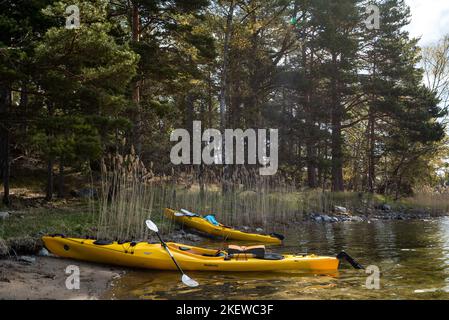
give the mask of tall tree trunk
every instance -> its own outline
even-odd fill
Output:
[[[332,124],[333,129],[332,130],[332,191],[339,192],[344,191],[343,170],[343,163],[342,140],[341,119],[338,115],[334,114]]]
[[[141,94],[141,82],[138,78],[132,85],[132,100],[134,104],[137,109],[135,113],[134,119],[134,123],[133,142],[135,149],[137,155],[141,156],[142,150],[143,139],[142,124],[142,118],[140,106]],[[139,9],[137,4],[133,2],[132,9],[132,38],[134,42],[140,42],[140,34],[141,30]]]
[[[54,155],[50,153],[47,162],[47,175],[46,200],[50,202],[53,198],[54,188],[54,176],[53,172],[54,160]],[[53,143],[53,134],[52,130],[47,129],[46,132],[49,146]],[[51,118],[54,114],[54,108],[55,106],[51,103],[47,105],[48,109],[48,114]]]
[[[306,137],[307,179],[308,187],[313,189],[317,187],[317,176],[316,153],[316,145],[315,124],[312,105],[311,107],[313,91],[312,86],[310,86],[306,89],[304,101],[305,119],[306,134],[307,138]],[[306,47],[304,44],[302,47],[302,65],[306,81],[310,83],[312,80],[312,74],[313,54],[310,55],[310,60],[308,64]]]
[[[62,157],[59,162],[59,166],[58,185],[58,198],[63,198],[65,197],[64,188],[64,163]]]
[[[308,187],[311,188],[316,188],[317,186],[317,178],[316,153],[316,149],[313,145],[313,142],[309,141],[308,142],[306,146],[307,156],[307,169]]]
[[[208,118],[207,116],[208,121],[207,128],[212,128],[213,118],[214,95],[213,83],[212,74],[213,73],[209,72],[208,85]]]
[[[368,145],[369,143],[368,150],[368,192],[374,193],[375,189],[375,118],[374,114],[373,107],[370,106],[369,110],[368,131]]]
[[[223,133],[226,126],[226,104],[227,84],[227,79],[229,59],[229,48],[231,39],[233,18],[234,14],[234,3],[235,2],[231,1],[230,7],[228,12],[226,26],[224,43],[223,54],[223,61],[221,78],[220,91],[220,128]]]
[[[260,43],[259,34],[257,31],[253,31],[250,41],[251,41],[251,52],[255,53],[253,54],[249,56],[249,73],[250,77],[249,81],[250,89],[248,106],[247,104],[246,108],[251,110],[249,119],[251,120],[249,123],[250,127],[255,128],[260,128],[262,124],[260,109],[259,89],[261,85],[262,78],[260,75],[260,63],[258,60],[258,56],[256,53],[260,52],[260,48],[259,41]],[[258,25],[257,17],[256,8],[254,8],[250,14],[251,25],[257,30],[257,23]]]
[[[204,170],[204,166],[202,162],[197,168],[197,172],[198,182],[200,190],[200,195],[201,207],[203,207],[205,198],[205,189]],[[206,103],[202,101],[200,105],[200,118],[203,124],[205,124],[208,117],[208,115],[206,112]],[[209,100],[207,103],[207,107],[209,107]],[[202,143],[203,147],[204,143]]]
[[[343,153],[342,146],[343,148],[342,135],[342,115],[343,111],[339,97],[338,86],[338,77],[337,54],[333,53],[332,55],[332,59],[334,70],[332,77],[331,89],[332,109],[332,117],[331,121],[332,127],[331,143],[332,151],[332,191],[339,192],[344,191],[343,170]]]
[[[54,184],[53,171],[53,167],[54,161],[53,157],[51,157],[48,159],[47,166],[47,179],[46,198],[44,198],[48,201],[51,201],[53,198]]]
[[[371,97],[371,104],[369,108],[368,131],[368,178],[367,176],[368,182],[368,191],[373,194],[375,190],[375,146],[376,141],[375,132],[375,108],[374,104],[376,99],[374,92]],[[372,71],[373,86],[377,77],[377,67],[376,56],[374,53],[374,61]]]
[[[4,192],[2,201],[6,205],[10,205],[10,188],[9,184],[10,174],[10,138],[9,129],[6,122],[0,122],[0,168],[2,179]],[[0,89],[0,113],[3,119],[5,119],[8,113],[11,102],[11,92],[9,88],[3,85]]]
[[[226,159],[225,152],[226,154],[224,135],[226,127],[226,103],[227,87],[228,83],[227,78],[228,73],[229,57],[229,48],[231,39],[232,31],[232,26],[235,6],[234,1],[231,1],[227,17],[223,53],[223,61],[221,78],[220,91],[220,130],[222,133],[222,160],[224,165],[223,172],[222,191],[227,193],[228,189],[228,182],[227,180],[229,176],[228,171],[230,170],[226,164]]]

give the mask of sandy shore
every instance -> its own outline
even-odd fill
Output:
[[[0,299],[13,300],[43,299],[58,300],[82,300],[101,299],[103,295],[110,287],[111,281],[119,277],[124,273],[123,269],[116,269],[112,267],[81,262],[53,257],[33,257],[37,261],[30,263],[7,259],[0,260]],[[70,265],[75,265],[79,267],[80,273],[80,290],[68,290],[66,287],[66,280],[69,275],[65,273],[66,269]]]

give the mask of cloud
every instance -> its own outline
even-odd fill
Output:
[[[410,25],[406,27],[412,37],[421,37],[420,45],[427,45],[437,41],[445,35],[449,34],[449,0],[406,0],[406,2],[410,7],[412,16]]]

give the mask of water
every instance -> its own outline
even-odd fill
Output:
[[[369,275],[362,270],[353,270],[347,263],[343,263],[339,274],[324,276],[296,273],[230,273],[188,272],[189,275],[200,283],[200,287],[194,289],[183,287],[178,274],[174,272],[142,271],[131,271],[114,283],[113,289],[107,293],[106,298],[127,299],[289,299],[449,299],[449,218],[425,221],[374,221],[370,223],[308,224],[283,231],[287,237],[284,247],[273,247],[268,250],[280,253],[314,253],[322,255],[335,255],[344,249],[365,266],[374,265],[379,267],[381,274],[379,291],[366,289],[366,280]],[[222,246],[220,242],[205,241],[202,245],[215,248]]]

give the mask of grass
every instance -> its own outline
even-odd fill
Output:
[[[418,192],[412,197],[401,199],[396,202],[409,209],[414,209],[430,211],[432,213],[438,214],[443,213],[449,213],[449,194],[447,193]]]
[[[4,239],[26,237],[39,238],[45,234],[52,234],[59,233],[68,234],[72,236],[84,236],[91,233],[96,224],[96,220],[91,211],[89,211],[89,206],[84,202],[73,202],[59,208],[31,208],[13,213],[8,219],[0,221],[0,238]]]

